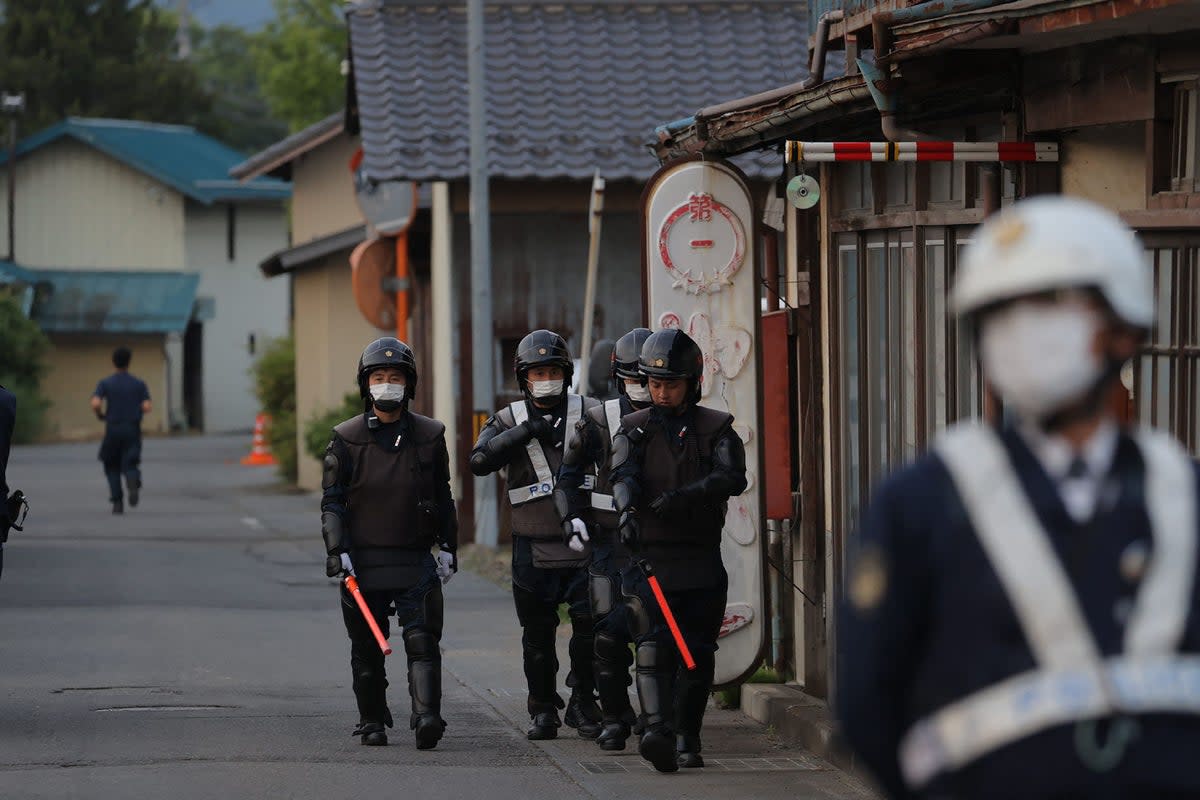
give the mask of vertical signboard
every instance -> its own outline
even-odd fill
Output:
[[[756,239],[754,205],[745,180],[734,167],[719,161],[688,160],[664,166],[651,180],[643,195],[643,275],[648,328],[681,328],[697,342],[705,355],[701,404],[734,414],[734,428],[746,447],[748,489],[730,501],[722,539],[722,554],[729,576],[728,600],[716,660],[716,683],[733,683],[758,667],[764,636],[762,519],[758,320],[759,293],[755,264]]]

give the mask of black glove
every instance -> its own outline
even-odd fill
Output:
[[[668,490],[659,495],[651,504],[650,508],[653,512],[662,517],[671,516],[680,511],[683,505],[682,498],[676,490]]]
[[[621,514],[619,521],[619,529],[620,541],[627,549],[634,550],[637,548],[640,541],[640,527],[634,510],[627,510]]]
[[[522,424],[533,438],[537,439],[544,444],[552,443],[554,436],[554,427],[546,418],[540,415],[535,415],[530,417]]]
[[[326,573],[329,578],[337,577],[342,574],[343,570],[340,555],[328,555],[326,562]]]

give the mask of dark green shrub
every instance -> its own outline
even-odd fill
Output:
[[[344,398],[341,406],[311,417],[305,425],[304,436],[306,453],[314,459],[321,460],[330,441],[332,428],[341,422],[362,413],[364,409],[363,400],[355,393],[349,393]]]
[[[26,317],[18,299],[7,291],[0,289],[0,346],[0,383],[17,397],[17,415],[14,433],[14,443],[27,443],[36,439],[41,430],[48,403],[39,390],[40,380],[45,371],[45,357],[51,346],[48,339],[35,322]]]
[[[298,466],[296,436],[295,373],[294,340],[290,336],[270,341],[252,368],[256,396],[263,411],[271,416],[272,420],[267,432],[267,439],[277,463],[280,475],[290,481],[296,481]]]

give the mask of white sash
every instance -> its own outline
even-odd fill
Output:
[[[619,429],[621,416],[620,411],[620,399],[605,400],[603,405],[610,441],[614,441]],[[615,503],[613,495],[593,492],[591,496],[591,504],[593,509],[603,511],[615,511]]]
[[[533,437],[526,445],[527,453],[536,477],[536,482],[527,486],[510,489],[508,493],[510,503],[514,506],[552,495],[555,479],[540,441]],[[569,446],[582,412],[582,397],[568,393],[563,448],[564,455]],[[523,400],[511,403],[509,407],[513,416],[515,425],[522,425],[528,418],[527,403]]]
[[[906,780],[916,789],[941,772],[952,771],[989,752],[1054,726],[1118,713],[1179,712],[1200,714],[1200,657],[1175,655],[1190,609],[1197,545],[1195,481],[1190,458],[1170,437],[1145,429],[1134,435],[1146,465],[1146,499],[1154,545],[1126,634],[1124,655],[1102,661],[1066,575],[1011,466],[1002,443],[992,430],[976,423],[947,430],[935,447],[948,469],[980,541],[1015,610],[1038,667],[956,701],[914,724],[901,742],[899,756]]]

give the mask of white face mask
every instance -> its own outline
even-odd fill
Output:
[[[1039,422],[1079,400],[1094,387],[1104,368],[1103,361],[1092,352],[1095,334],[1100,324],[1098,313],[1080,305],[1018,303],[984,318],[980,339],[980,357],[987,378],[1005,400],[1023,417],[1034,422]]]
[[[555,397],[561,394],[564,386],[564,380],[529,381],[530,392],[533,397],[539,399]]]
[[[383,383],[369,385],[369,391],[374,405],[385,411],[395,408],[405,397],[406,384]]]
[[[632,402],[645,403],[651,402],[651,396],[648,388],[639,384],[626,384],[625,388],[625,392],[627,396]]]

